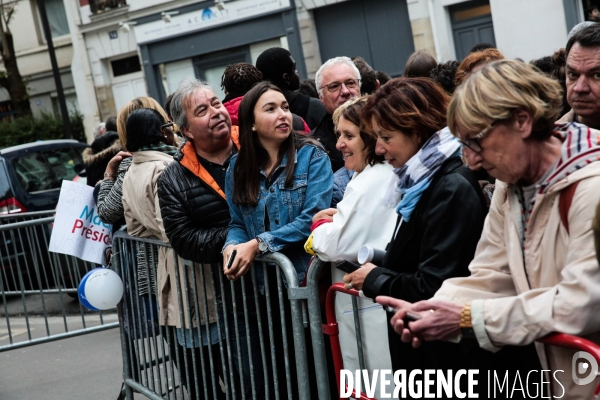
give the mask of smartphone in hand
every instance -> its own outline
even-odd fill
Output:
[[[226,268],[228,271],[231,267],[236,256],[237,252],[238,251],[234,249],[229,256],[228,260],[227,261]]]
[[[409,322],[413,322],[419,320],[423,318],[422,315],[410,312],[407,312],[406,316],[403,319],[404,326],[408,329],[408,324]],[[395,314],[395,313],[399,311],[392,307],[389,306],[384,308],[387,312]]]
[[[335,267],[346,273],[351,273],[355,271],[361,267],[361,265],[351,262],[347,261],[343,261],[336,264],[335,263]]]

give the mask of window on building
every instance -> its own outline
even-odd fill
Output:
[[[591,21],[600,22],[600,0],[581,0],[584,14],[584,19],[587,21]]]
[[[111,61],[112,68],[113,72],[113,76],[116,77],[124,75],[141,71],[141,66],[138,55],[133,56],[117,60]]]
[[[127,4],[126,0],[89,0],[90,9],[93,14],[98,14],[115,9],[119,7],[126,6]]]
[[[45,0],[45,6],[51,33],[52,37],[53,38],[69,34],[70,32],[68,22],[64,5],[63,0]]]

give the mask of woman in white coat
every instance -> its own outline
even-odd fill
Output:
[[[338,139],[336,146],[344,155],[346,169],[355,172],[345,191],[343,199],[337,204],[337,210],[330,208],[317,213],[313,218],[312,243],[312,250],[322,261],[348,261],[356,263],[359,250],[363,246],[368,246],[374,249],[384,250],[394,230],[396,219],[395,210],[378,204],[390,180],[395,176],[391,165],[384,162],[384,158],[375,153],[376,139],[360,129],[360,116],[368,97],[364,96],[350,100],[338,108],[332,115]],[[386,314],[384,310],[371,300],[360,298],[358,303],[366,368],[371,371],[375,369],[392,369],[388,343]],[[345,369],[355,370],[359,368],[354,320],[351,296],[339,293],[336,297],[336,314],[340,331],[340,341]],[[341,282],[345,273],[331,265],[332,282]]]

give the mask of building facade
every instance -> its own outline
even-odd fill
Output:
[[[594,0],[230,0],[63,0],[68,33],[54,39],[69,102],[83,113],[87,130],[91,130],[96,123],[116,114],[123,105],[136,96],[150,95],[163,104],[184,77],[195,77],[209,81],[221,96],[220,79],[226,65],[236,62],[254,63],[262,51],[273,46],[285,47],[293,54],[301,78],[313,77],[322,62],[334,56],[361,56],[376,69],[401,77],[407,57],[415,50],[428,50],[440,61],[463,58],[474,43],[485,42],[493,43],[508,57],[529,60],[550,54],[565,45],[568,29],[586,18],[586,11]],[[24,72],[36,85],[30,84],[32,105],[52,103],[52,79],[47,62],[38,61],[46,55],[38,27],[37,46],[23,45],[19,60]],[[22,2],[31,5],[33,19],[35,0]]]
[[[572,27],[586,19],[586,10],[595,0],[407,0],[416,50],[426,50],[433,54],[442,62],[453,59],[462,59],[473,45],[484,42],[493,43],[507,58],[519,58],[527,62],[550,54],[566,45],[567,35]]]
[[[375,67],[397,76],[401,75],[404,63],[414,48],[407,5],[404,1],[391,0],[327,2],[310,0],[279,0],[190,1],[182,0],[165,1],[131,0],[78,0],[79,29],[89,69],[79,68],[73,73],[78,86],[83,88],[77,96],[88,99],[93,93],[97,104],[82,105],[84,114],[92,113],[95,107],[99,121],[115,114],[124,104],[135,96],[146,95],[152,96],[162,104],[184,77],[195,77],[209,81],[222,97],[220,85],[222,72],[228,64],[239,62],[254,63],[261,52],[270,47],[279,46],[289,49],[295,59],[301,77],[313,77],[323,60],[340,55],[361,56]],[[73,37],[74,46],[77,52],[78,41]]]
[[[43,112],[60,115],[60,109],[46,42],[43,32],[39,11],[35,0],[16,1],[13,15],[8,26],[13,35],[14,46],[20,73],[27,88],[32,111],[35,117]],[[79,109],[73,78],[71,72],[71,65],[73,58],[73,48],[71,43],[70,26],[66,13],[63,0],[46,0],[45,4],[57,60],[68,109],[72,112]],[[11,108],[9,95],[5,88],[0,88],[0,115]]]

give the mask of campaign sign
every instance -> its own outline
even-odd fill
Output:
[[[75,256],[83,260],[98,264],[104,264],[104,249],[111,244],[111,225],[103,223],[98,216],[98,210],[93,195],[94,188],[70,181],[63,180],[49,247],[49,251]]]

